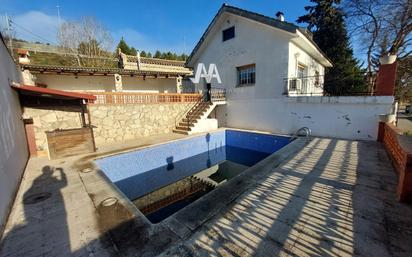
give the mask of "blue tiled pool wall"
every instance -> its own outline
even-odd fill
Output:
[[[263,158],[279,149],[289,143],[289,137],[278,136],[231,130],[227,130],[209,133],[204,135],[145,148],[143,149],[108,157],[96,160],[97,165],[102,169],[105,174],[129,199],[133,200],[154,190],[175,182],[193,174],[193,171],[200,171],[223,161],[227,159],[248,166],[253,165],[256,153],[252,156],[243,154],[241,155],[237,154],[240,148],[246,149],[261,153]],[[182,161],[189,158],[193,158],[189,165]]]
[[[243,148],[259,152],[268,153],[270,154],[275,152],[281,148],[289,143],[290,137],[270,135],[271,134],[266,134],[250,132],[233,130],[226,130],[226,145],[236,147]]]

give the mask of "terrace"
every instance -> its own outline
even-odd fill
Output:
[[[48,63],[52,55],[34,53],[34,62],[42,59],[45,63],[32,63],[28,49],[17,50],[20,66],[0,36],[0,257],[75,256],[363,256],[412,256],[412,140],[396,122],[397,106],[394,98],[398,62],[396,55],[382,56],[376,75],[369,72],[337,72],[337,78],[331,78],[332,62],[314,41],[310,32],[285,20],[283,12],[278,12],[274,18],[223,4],[186,61],[153,58],[143,53],[118,49],[118,58],[108,57],[108,66],[90,65],[79,61],[77,66],[67,66],[63,55],[54,66]],[[83,44],[97,45],[87,36],[87,42],[80,43],[78,52]],[[78,54],[89,61],[102,59]],[[47,49],[63,50],[62,46],[53,46]],[[168,53],[160,56],[178,56]]]
[[[410,256],[412,233],[411,208],[396,201],[396,176],[384,149],[379,143],[319,138],[300,138],[224,185],[196,203],[196,208],[187,208],[161,223],[153,225],[144,220],[137,209],[125,200],[121,193],[108,183],[101,171],[94,166],[92,161],[97,158],[155,144],[178,140],[185,137],[177,134],[160,136],[140,139],[126,144],[115,144],[100,149],[97,153],[51,161],[44,158],[30,159],[5,230],[1,256],[136,256],[152,256],[160,254],[164,256],[250,256],[287,255],[310,256],[334,256],[371,255],[388,256]]]

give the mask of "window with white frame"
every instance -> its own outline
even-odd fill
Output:
[[[237,67],[238,78],[238,82],[237,86],[244,86],[253,85],[255,84],[256,76],[256,71],[255,64],[249,64],[251,65],[240,66],[242,67]]]

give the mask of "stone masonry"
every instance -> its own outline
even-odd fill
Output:
[[[33,119],[35,133],[36,147],[38,151],[42,151],[47,150],[47,141],[45,131],[51,131],[57,129],[62,129],[81,128],[81,116],[80,112],[65,111],[63,106],[60,110],[52,109],[44,109],[30,108],[24,107],[24,117],[29,117]]]
[[[184,113],[191,103],[166,103],[162,104],[147,104],[125,105],[89,105],[90,114],[91,118],[96,146],[98,147],[108,143],[125,141],[144,136],[150,136],[160,134],[170,133],[175,125],[175,119]],[[57,129],[81,128],[81,116],[80,112],[65,111],[63,107],[60,110],[48,109],[24,108],[24,117],[32,118],[34,125],[37,150],[40,152],[47,151],[47,142],[45,132]]]
[[[134,139],[138,137],[155,135],[160,134],[170,133],[174,127],[176,118],[180,117],[189,107],[190,103],[166,103],[162,104],[147,104],[125,105],[89,105],[91,119],[91,123],[94,127],[94,132],[95,142],[97,147],[108,143],[125,141]]]

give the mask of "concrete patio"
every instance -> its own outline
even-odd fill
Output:
[[[181,224],[180,233],[175,232],[165,233],[163,238],[156,238],[146,235],[145,242],[154,249],[130,252],[123,249],[137,249],[131,232],[123,236],[121,246],[111,237],[100,232],[99,221],[92,195],[88,192],[79,172],[78,160],[87,156],[73,157],[51,162],[44,158],[30,159],[2,239],[1,256],[151,256],[159,254],[165,256],[361,256],[412,256],[412,207],[395,201],[396,175],[382,146],[375,142],[353,141],[319,138],[314,138],[291,158],[283,160],[280,164],[265,164],[258,179],[254,179],[242,193],[234,198],[232,202],[194,229]],[[127,144],[129,148],[180,138],[175,135],[166,135]],[[125,146],[113,145],[90,157],[122,150]]]

